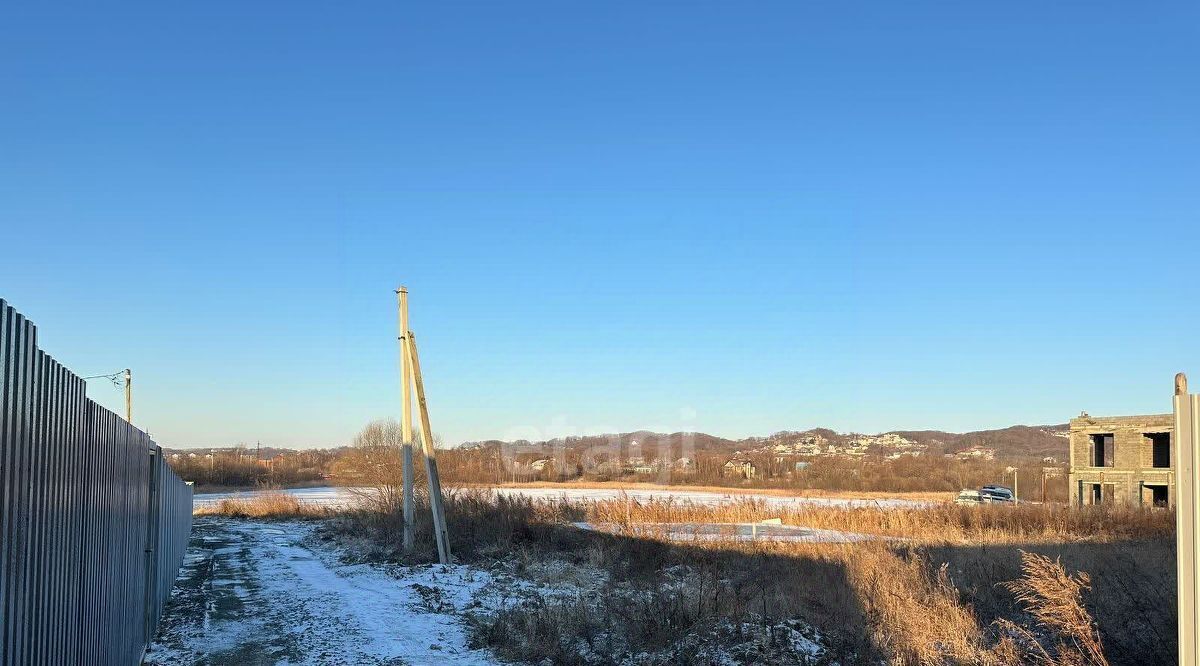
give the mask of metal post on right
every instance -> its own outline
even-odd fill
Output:
[[[132,385],[131,370],[127,367],[124,371],[124,389],[126,413],[126,422],[132,424],[132,394],[131,396]]]
[[[1174,432],[1177,456],[1176,473],[1176,510],[1178,629],[1178,662],[1180,666],[1192,666],[1197,663],[1197,635],[1199,629],[1196,604],[1198,595],[1197,556],[1200,545],[1198,541],[1197,489],[1200,484],[1197,462],[1200,457],[1200,395],[1188,394],[1186,376],[1180,372],[1175,379],[1174,412]]]

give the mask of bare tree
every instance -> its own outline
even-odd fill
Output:
[[[400,509],[402,501],[402,475],[403,463],[401,450],[402,436],[400,425],[394,419],[380,419],[369,423],[356,435],[352,448],[336,462],[334,475],[338,482],[350,488],[364,500],[378,504],[381,509]]]
[[[364,500],[386,511],[401,511],[403,482],[402,431],[400,424],[395,419],[379,419],[370,422],[356,435],[352,447],[334,464],[334,476],[337,481]],[[427,485],[420,460],[421,440],[419,433],[414,433],[414,448],[417,453],[414,472],[414,485],[418,490]],[[435,434],[435,447],[441,439]]]

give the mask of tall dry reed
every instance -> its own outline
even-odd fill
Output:
[[[932,544],[989,543],[1048,543],[1077,540],[1096,541],[1167,538],[1174,534],[1174,513],[1169,510],[1119,506],[1095,506],[1079,508],[1036,504],[965,506],[950,504],[933,504],[925,506],[849,506],[805,505],[782,507],[761,499],[741,498],[718,505],[705,505],[670,499],[633,500],[626,498],[591,502],[580,505],[587,520],[624,526],[634,523],[745,523],[777,518],[790,525],[902,538]]]
[[[1068,574],[1058,559],[1053,560],[1040,554],[1021,551],[1023,574],[1021,578],[1004,584],[1040,628],[1054,636],[1053,654],[1047,649],[1033,632],[1008,620],[1000,620],[1001,626],[1025,638],[1020,644],[1027,646],[1027,654],[1055,666],[1109,666],[1100,633],[1092,616],[1083,603],[1083,593],[1091,588],[1090,576],[1084,572]]]

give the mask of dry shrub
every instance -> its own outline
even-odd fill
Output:
[[[503,655],[515,660],[538,663],[548,659],[555,664],[621,663],[618,654],[643,654],[663,649],[676,643],[689,634],[711,629],[722,615],[715,613],[711,600],[699,598],[695,589],[646,589],[636,594],[602,591],[595,600],[580,595],[570,598],[551,599],[537,597],[503,609],[489,616],[475,616],[476,639],[480,644],[495,648]]]
[[[611,644],[601,645],[599,641],[612,636],[606,631],[608,622],[582,599],[549,601],[539,598],[517,606],[505,608],[488,617],[472,617],[474,629],[473,642],[477,647],[491,647],[509,659],[531,663],[548,663],[574,666],[588,663],[581,653],[581,647],[600,651],[613,648]]]
[[[521,496],[509,497],[478,489],[461,489],[444,487],[443,500],[452,554],[460,560],[474,561],[502,556],[525,544],[540,543],[549,549],[557,549],[559,541],[582,538],[578,530],[562,525],[571,516],[568,503],[542,502]],[[337,535],[372,544],[368,556],[372,559],[412,563],[427,562],[436,557],[428,496],[424,488],[418,488],[414,495],[414,551],[405,553],[402,548],[403,510],[400,494],[393,494],[388,501],[377,498],[373,502],[340,510],[329,528]]]
[[[841,564],[819,559],[803,560],[746,550],[732,551],[662,543],[602,534],[587,534],[587,542],[573,552],[537,553],[533,557],[578,559],[603,570],[597,585],[565,598],[532,597],[494,612],[474,615],[476,640],[506,657],[526,663],[569,664],[657,664],[730,663],[705,653],[758,641],[764,645],[753,660],[735,663],[790,664],[810,663],[794,653],[786,640],[772,640],[785,626],[814,626],[840,663],[878,663],[881,655],[867,639],[857,600],[849,593]]]
[[[1034,619],[1037,625],[1053,635],[1056,641],[1053,656],[1031,632],[1008,621],[1001,621],[1001,625],[1025,639],[1022,643],[1030,656],[1056,666],[1108,666],[1099,632],[1093,619],[1083,603],[1083,592],[1091,588],[1090,576],[1082,571],[1070,576],[1059,561],[1035,553],[1021,551],[1023,577],[1003,584]]]
[[[1112,664],[1174,664],[1176,660],[1176,596],[1175,545],[1173,539],[1150,539],[1137,541],[1101,542],[1076,542],[1023,546],[1010,545],[942,546],[929,548],[930,562],[949,562],[949,571],[965,597],[969,598],[982,624],[987,625],[1002,619],[1030,622],[1007,588],[995,583],[1024,577],[1021,550],[1039,553],[1052,559],[1060,558],[1066,571],[1087,571],[1091,580],[1092,592],[1086,596],[1087,606],[1095,620],[1104,644],[1106,656]]]

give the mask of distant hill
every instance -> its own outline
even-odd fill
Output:
[[[792,444],[816,436],[836,445],[843,445],[859,437],[863,433],[840,433],[823,427],[800,431],[780,431],[765,437],[751,437],[740,439],[727,439],[704,433],[658,433],[647,431],[571,437],[553,440],[533,442],[523,440],[512,442],[496,440],[463,443],[466,448],[504,446],[531,453],[541,450],[548,451],[565,443],[569,450],[608,446],[617,441],[622,451],[627,451],[636,442],[640,444],[651,442],[658,447],[669,444],[673,450],[682,443],[685,437],[690,437],[695,451],[709,453],[729,453],[757,449],[778,444]],[[1066,460],[1068,451],[1067,424],[1038,426],[1016,425],[1001,429],[958,433],[931,430],[919,431],[890,431],[878,434],[893,434],[927,446],[930,454],[953,453],[976,446],[994,449],[998,458],[1011,459],[1054,457],[1061,461]]]
[[[998,456],[1009,458],[1018,457],[1054,457],[1061,461],[1066,460],[1068,452],[1067,423],[1058,425],[1038,426],[1016,425],[1001,429],[978,431],[958,434],[939,431],[894,431],[898,435],[942,450],[946,453],[962,450],[976,445],[995,449]]]
[[[703,433],[658,433],[644,430],[629,432],[579,436],[535,442],[520,440],[511,442],[496,440],[463,443],[462,448],[482,448],[509,447],[519,452],[536,453],[540,451],[550,452],[565,443],[566,447],[573,450],[600,449],[618,441],[622,453],[629,454],[643,444],[680,450],[685,439],[690,439],[692,450],[699,453],[730,454],[781,444],[790,445],[815,436],[835,445],[844,445],[866,433],[840,433],[827,428],[814,428],[802,431],[780,431],[764,437],[729,439]],[[1067,424],[1036,426],[1016,425],[1001,429],[959,433],[931,430],[909,431],[889,431],[878,435],[893,434],[926,446],[930,454],[953,453],[976,446],[995,449],[997,457],[1004,459],[1022,459],[1052,457],[1064,462],[1068,456]],[[222,455],[232,454],[239,447],[210,447],[186,449],[163,449],[168,453],[203,456],[215,451]],[[262,446],[260,456],[269,459],[279,454],[295,455],[305,450]],[[255,446],[240,448],[243,455],[256,458]],[[335,454],[345,447],[331,447],[325,450]]]

